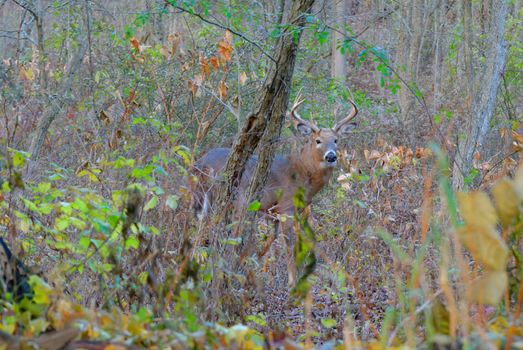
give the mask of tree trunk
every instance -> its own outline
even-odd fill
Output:
[[[474,153],[478,150],[490,128],[490,124],[496,103],[496,97],[506,59],[507,51],[507,44],[504,39],[505,26],[508,10],[508,5],[506,0],[494,0],[491,10],[490,25],[490,35],[488,39],[487,58],[485,66],[483,70],[482,79],[477,85],[479,89],[475,97],[472,109],[472,113],[468,123],[468,130],[466,138],[458,143],[458,150],[454,164],[453,173],[453,185],[457,188],[462,188],[464,185],[464,179],[470,175]]]
[[[59,114],[68,101],[67,96],[71,95],[72,84],[77,73],[79,72],[82,61],[88,47],[88,39],[84,37],[80,39],[80,40],[76,51],[67,65],[66,71],[59,87],[57,87],[55,96],[51,97],[47,97],[47,105],[51,106],[49,110],[45,113],[40,121],[36,130],[36,134],[32,140],[29,151],[32,160],[36,160],[39,156],[46,135],[53,121]]]
[[[345,55],[341,53],[341,52],[337,47],[342,41],[344,37],[341,33],[337,31],[333,31],[332,36],[332,43],[331,76],[339,81],[344,82],[346,78],[347,74],[347,68]],[[347,0],[334,0],[333,9],[333,17],[337,23],[336,27],[340,27],[341,31],[344,32],[344,27],[346,23],[346,18]]]
[[[412,47],[411,42],[411,37],[409,34],[411,31],[412,6],[415,4],[415,0],[412,0],[407,3],[400,5],[399,16],[398,20],[399,26],[398,31],[397,58],[398,66],[404,71],[404,78],[409,83],[412,77],[411,70],[413,67],[409,65],[410,49]],[[400,118],[403,123],[407,124],[410,118],[411,111],[413,106],[413,98],[410,91],[407,87],[402,87],[399,91],[398,95],[401,114]]]
[[[465,90],[467,93],[467,98],[469,105],[472,101],[474,88],[474,80],[472,62],[472,1],[468,0],[463,0],[462,4],[463,10],[463,35],[464,53],[465,77],[464,81],[466,86],[465,85]]]
[[[278,41],[275,54],[276,62],[269,71],[265,84],[260,93],[260,98],[247,118],[239,136],[235,141],[225,169],[226,183],[218,196],[218,202],[222,212],[235,194],[235,190],[241,179],[247,160],[254,152],[260,143],[262,143],[256,168],[252,177],[247,197],[248,200],[258,193],[264,184],[273,159],[275,147],[275,141],[279,139],[282,125],[285,119],[293,72],[302,29],[305,23],[305,15],[310,12],[314,0],[294,0],[289,15],[290,28],[299,28],[298,40],[288,33],[283,33]]]
[[[437,6],[434,17],[434,49],[433,72],[433,84],[434,88],[433,105],[433,111],[434,115],[439,111],[442,101],[442,84],[443,68],[444,52],[443,48],[444,38],[445,12],[446,0],[440,2]]]

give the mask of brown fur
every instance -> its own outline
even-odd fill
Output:
[[[302,101],[294,104],[291,113],[296,129],[303,135],[305,139],[301,147],[293,149],[288,156],[277,155],[272,164],[262,196],[260,210],[268,215],[283,214],[291,216],[294,214],[293,197],[300,186],[305,190],[306,204],[310,204],[314,196],[327,184],[331,177],[336,163],[332,159],[328,161],[327,153],[332,158],[336,153],[338,139],[347,135],[354,124],[350,123],[351,119],[358,113],[355,105],[351,114],[338,123],[332,128],[319,128],[315,125],[304,120],[294,111]],[[194,176],[190,183],[193,193],[193,206],[195,210],[200,211],[205,215],[212,207],[215,186],[226,164],[231,149],[225,148],[216,148],[211,150],[196,163],[192,172]],[[257,161],[257,156],[252,156],[248,161],[239,185],[237,198],[234,204],[237,214],[239,209],[248,205],[245,195]],[[288,219],[283,230],[288,231],[292,224]],[[289,282],[294,277],[289,273]]]

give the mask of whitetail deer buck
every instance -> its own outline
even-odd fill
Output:
[[[339,138],[347,136],[356,124],[350,121],[358,114],[357,106],[351,101],[352,111],[332,128],[319,128],[314,124],[301,118],[295,110],[305,101],[298,96],[290,112],[295,127],[304,138],[301,147],[292,149],[288,156],[277,155],[274,159],[264,188],[259,210],[276,218],[280,215],[292,216],[294,214],[293,197],[300,186],[304,189],[306,205],[310,204],[314,196],[328,183],[337,162],[337,144]],[[225,167],[230,152],[229,148],[216,148],[211,150],[196,163],[192,173],[199,178],[197,182],[192,184],[193,194],[193,208],[205,215],[211,210],[213,199],[213,181]],[[236,211],[248,204],[245,193],[257,161],[257,156],[252,156],[247,163],[238,188],[237,198],[234,204]],[[292,252],[292,224],[290,220],[286,220],[283,228],[287,244],[288,251]],[[294,272],[292,254],[288,257],[289,275],[289,284],[294,284]]]

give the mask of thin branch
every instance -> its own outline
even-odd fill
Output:
[[[258,44],[241,33],[227,26],[217,22],[212,21],[206,18],[201,14],[190,11],[179,6],[172,6],[175,8],[183,12],[199,18],[201,20],[206,23],[220,28],[229,31],[233,34],[241,38],[252,45],[259,49],[262,53],[264,55],[268,58],[273,62],[276,63],[276,60],[268,53]]]
[[[29,41],[34,45],[38,44],[32,39],[32,38],[28,36],[24,36],[19,38],[15,36],[0,34],[0,37],[15,40],[25,40]]]
[[[24,9],[25,9],[30,12],[33,17],[38,20],[39,16],[37,15],[36,10],[31,7],[27,2],[23,2],[16,0],[12,0],[14,3]]]

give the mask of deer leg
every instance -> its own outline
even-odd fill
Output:
[[[296,280],[296,269],[294,255],[294,246],[296,242],[295,232],[294,227],[294,220],[290,219],[288,216],[285,221],[286,222],[281,222],[282,229],[286,245],[286,257],[288,277],[288,287],[294,287]]]

